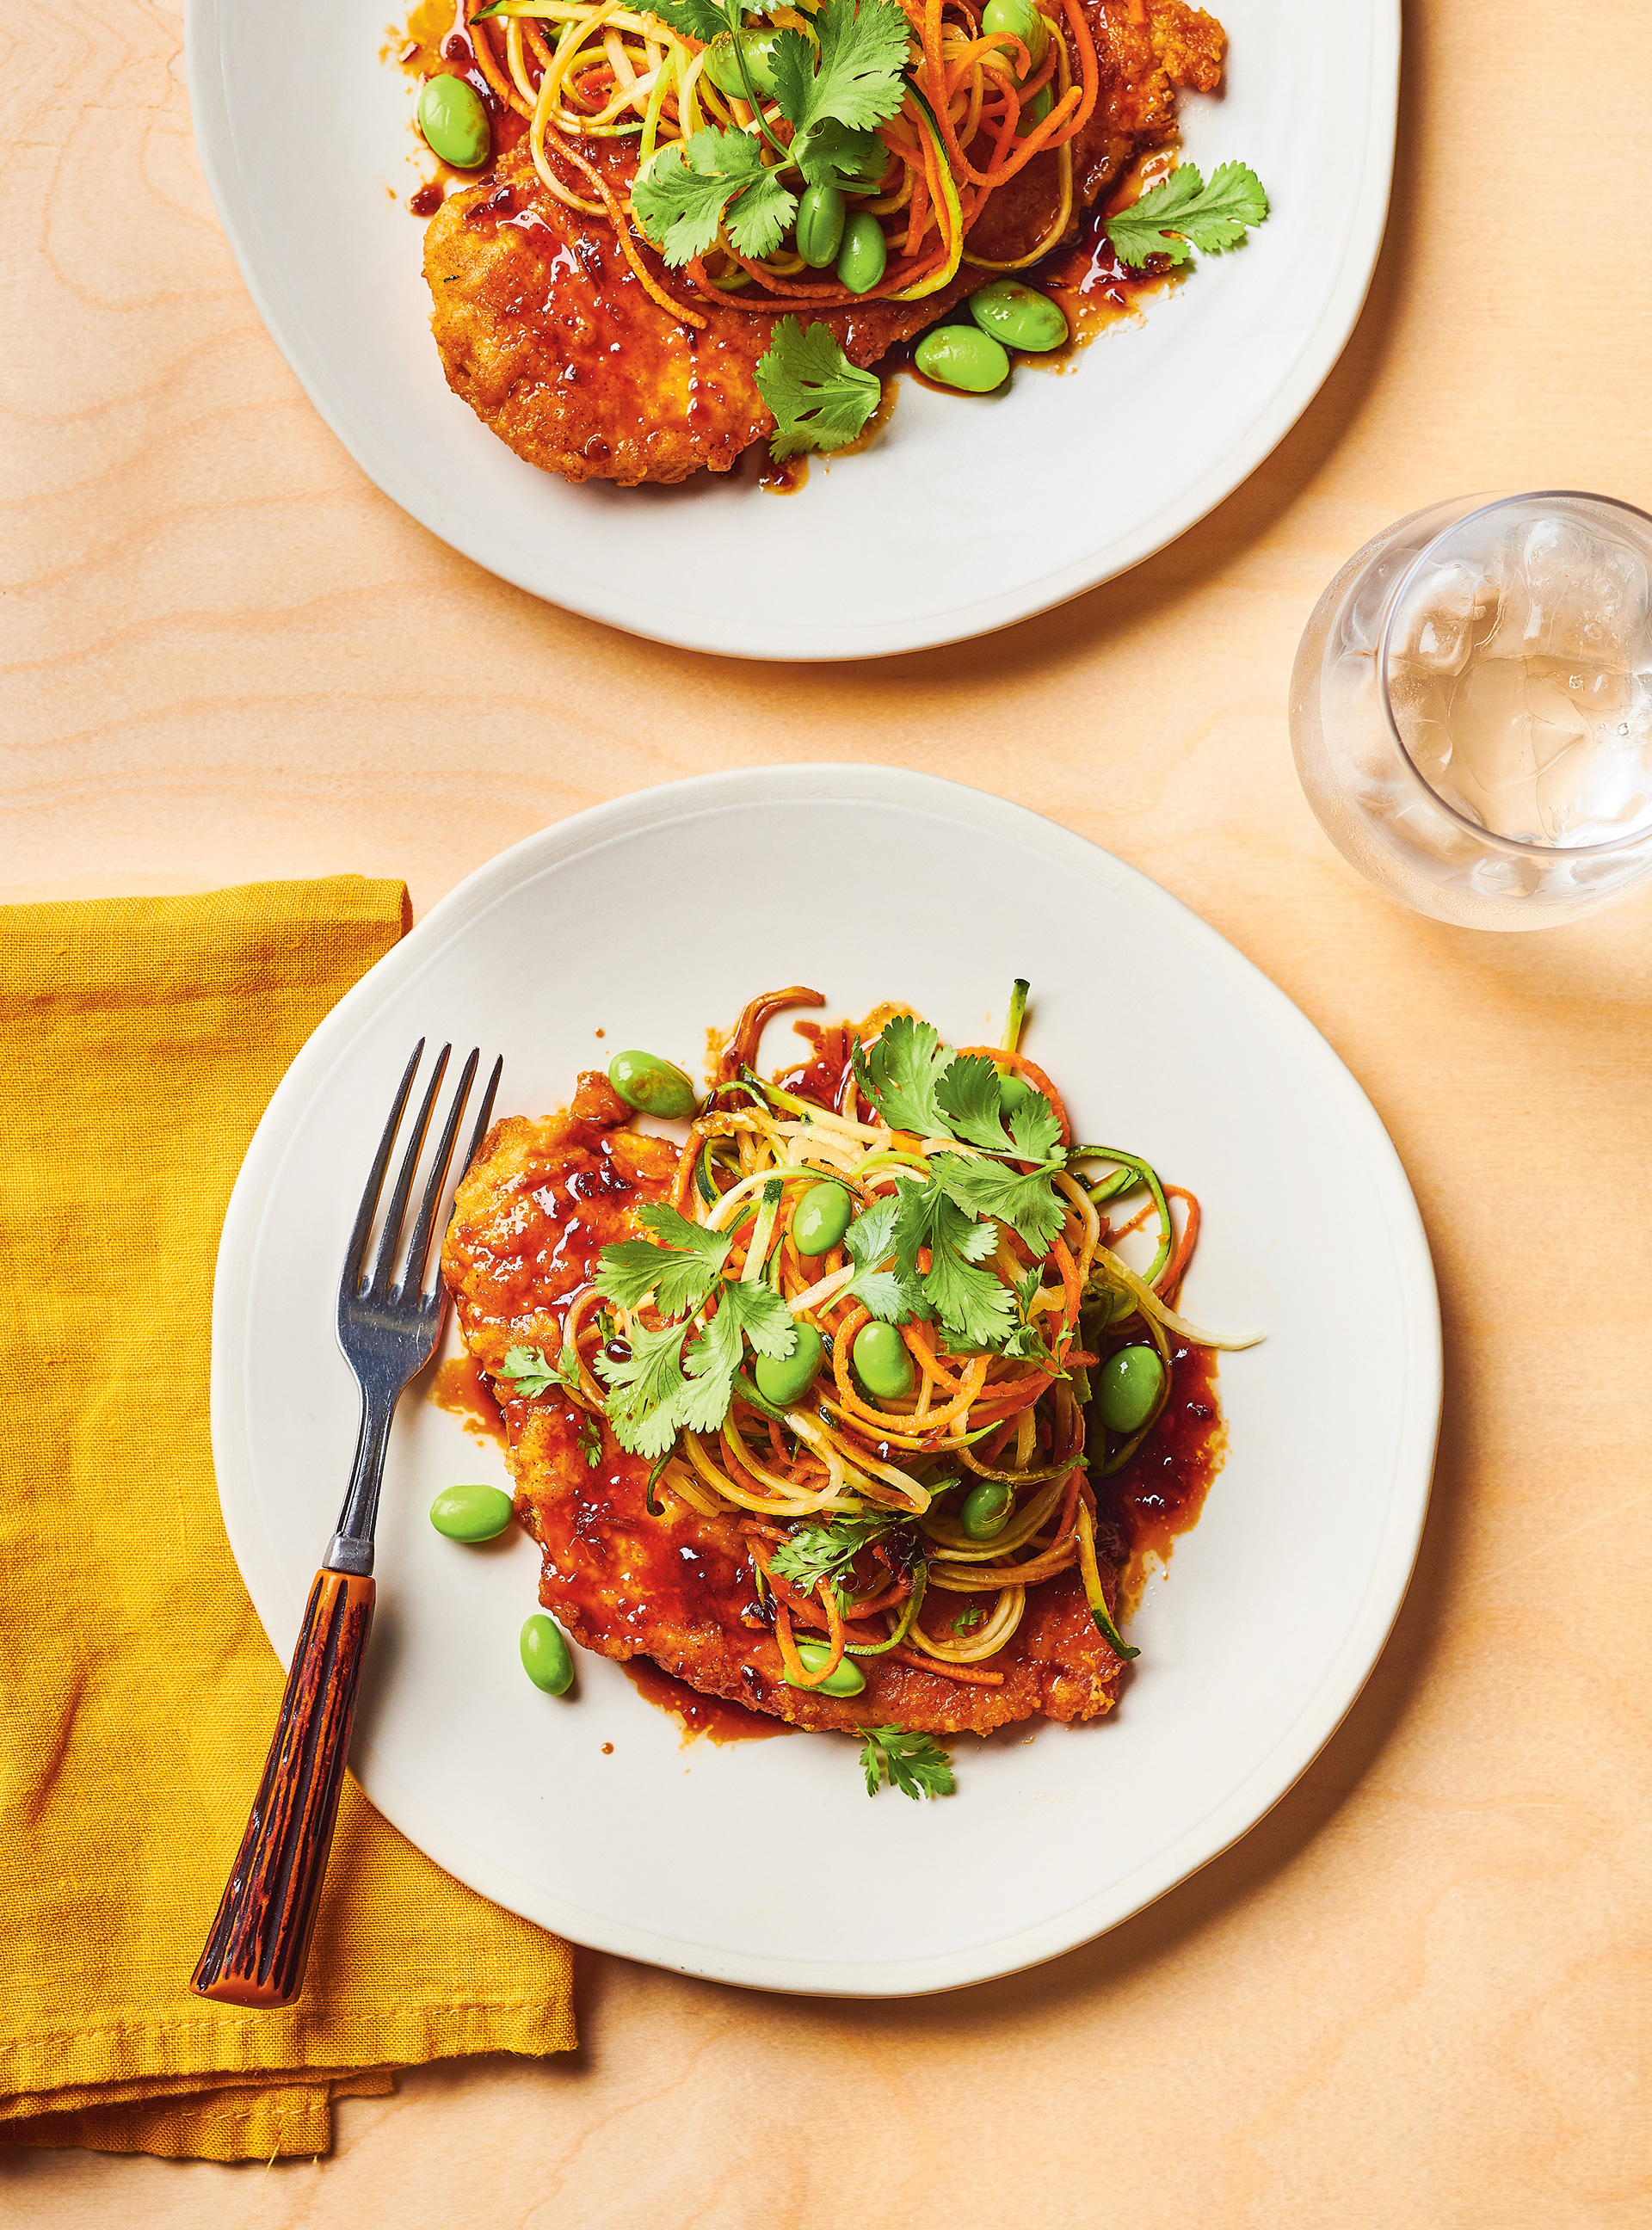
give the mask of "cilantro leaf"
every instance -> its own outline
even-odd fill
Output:
[[[928,1735],[891,1725],[869,1729],[860,1756],[868,1794],[875,1795],[884,1780],[911,1799],[954,1794],[956,1784],[948,1755]]]
[[[739,197],[728,229],[743,253],[758,257],[777,247],[797,208],[796,199],[762,162],[762,144],[749,133],[706,128],[661,151],[632,183],[632,206],[648,237],[660,248],[668,267],[679,267],[712,248],[731,200]]]
[[[938,1183],[949,1198],[974,1214],[1009,1223],[1038,1253],[1044,1254],[1062,1228],[1065,1210],[1051,1183],[1048,1168],[1023,1175],[997,1162],[950,1155],[939,1158]]]
[[[1042,1163],[1065,1161],[1065,1150],[1060,1146],[1061,1125],[1048,1098],[1042,1093],[1031,1091],[1013,1108],[1009,1124],[1016,1158]]]
[[[984,1349],[996,1345],[1008,1330],[1012,1312],[1011,1296],[997,1276],[975,1266],[997,1243],[991,1226],[973,1221],[949,1198],[942,1196],[934,1217],[931,1239],[932,1263],[922,1279],[922,1292],[946,1328],[957,1331],[971,1345]]]
[[[947,1134],[948,1127],[936,1096],[937,1081],[953,1059],[932,1025],[903,1013],[888,1022],[868,1055],[858,1042],[853,1054],[854,1073],[861,1092],[893,1128],[927,1137]]]
[[[1264,222],[1269,212],[1267,196],[1259,180],[1244,164],[1231,161],[1216,168],[1207,186],[1197,165],[1184,162],[1131,207],[1107,218],[1107,233],[1121,261],[1139,268],[1153,255],[1163,255],[1177,266],[1188,261],[1192,247],[1206,252],[1224,252],[1245,240],[1249,228]]]
[[[985,1614],[979,1607],[973,1607],[958,1614],[951,1621],[951,1628],[954,1634],[964,1635],[983,1621]]]
[[[705,1299],[732,1242],[727,1235],[707,1231],[664,1205],[655,1203],[639,1209],[639,1219],[658,1234],[664,1245],[646,1240],[619,1242],[603,1248],[595,1282],[598,1292],[624,1308],[636,1309],[651,1291],[661,1317],[680,1317]]]
[[[742,0],[732,0],[728,6],[718,6],[713,0],[648,0],[646,12],[684,35],[707,44],[724,32],[737,27],[748,9]]]
[[[887,166],[888,151],[874,132],[851,130],[833,118],[824,118],[794,138],[791,151],[808,184],[864,190],[869,182],[875,184]]]
[[[655,1458],[665,1453],[674,1441],[688,1389],[680,1359],[686,1327],[678,1322],[653,1330],[633,1324],[629,1359],[622,1363],[602,1353],[596,1357],[596,1369],[614,1389],[608,1404],[609,1419],[621,1446],[634,1453]]]
[[[812,1594],[825,1579],[836,1583],[859,1554],[907,1520],[897,1512],[871,1511],[839,1516],[826,1524],[800,1524],[776,1550],[771,1560],[773,1570],[803,1593]]]
[[[800,34],[782,35],[772,49],[776,100],[782,112],[799,132],[828,118],[855,129],[865,129],[894,117],[903,100],[910,38],[907,18],[891,0],[827,0],[812,18],[819,54]]]
[[[498,1376],[513,1381],[513,1391],[519,1396],[532,1399],[561,1384],[578,1391],[579,1384],[578,1362],[565,1344],[554,1363],[548,1363],[541,1350],[517,1345],[509,1350]]]
[[[851,364],[828,327],[816,320],[805,331],[789,315],[773,326],[770,347],[756,365],[755,377],[764,400],[778,422],[769,447],[776,460],[811,448],[828,451],[841,448],[858,436],[877,408],[883,390],[876,374]]]
[[[994,1153],[1008,1153],[1009,1142],[1005,1135],[1001,1105],[1001,1078],[992,1062],[982,1055],[961,1055],[955,1057],[938,1079],[934,1097],[949,1131],[958,1138]]]
[[[845,1247],[857,1266],[857,1273],[840,1298],[861,1301],[873,1317],[885,1322],[900,1322],[918,1312],[917,1298],[907,1279],[896,1271],[881,1267],[894,1252],[894,1229],[900,1202],[893,1196],[881,1200],[852,1223],[845,1235]]]
[[[596,1418],[586,1412],[582,1420],[579,1433],[581,1448],[584,1455],[588,1468],[595,1469],[600,1465],[602,1455],[602,1440],[601,1428]]]

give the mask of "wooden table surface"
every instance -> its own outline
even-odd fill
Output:
[[[765,2230],[873,2224],[1552,2230],[1651,2221],[1647,1445],[1649,894],[1577,927],[1500,939],[1416,919],[1363,887],[1323,840],[1295,785],[1284,706],[1294,641],[1323,583],[1371,532],[1429,499],[1481,487],[1571,485],[1652,504],[1646,113],[1652,4],[1410,3],[1394,208],[1378,278],[1351,347],[1293,435],[1213,517],[1132,575],[990,641],[881,663],[811,669],[723,662],[643,644],[549,608],[473,569],[377,493],[318,420],[259,323],[216,224],[191,146],[177,0],[90,0],[12,48],[3,369],[6,775],[0,883],[6,897],[161,892],[348,869],[406,877],[420,910],[504,845],[595,801],[687,773],[793,758],[887,761],[955,776],[1062,820],[1157,878],[1225,932],[1302,1005],[1371,1093],[1412,1176],[1438,1266],[1448,1348],[1444,1439],[1422,1560],[1392,1642],[1347,1723],[1293,1793],[1227,1856],[1102,1941],[1021,1978],[925,2002],[829,2005],[738,1994],[591,1956],[581,1959],[581,2052],[566,2063],[473,2062],[411,2074],[392,2098],[345,2103],[331,2158],[262,2171],[48,2151],[0,2162],[0,2216],[20,2226],[533,2225],[536,2230]]]

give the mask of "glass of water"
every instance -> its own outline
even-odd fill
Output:
[[[1352,558],[1320,597],[1300,642],[1291,684],[1291,730],[1298,770],[1311,806],[1338,850],[1379,887],[1419,911],[1462,925],[1503,929],[1545,928],[1597,910],[1652,873],[1652,517],[1608,498],[1570,491],[1442,502],[1393,525]]]

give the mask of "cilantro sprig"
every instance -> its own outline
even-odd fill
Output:
[[[868,1794],[875,1796],[885,1782],[913,1800],[954,1794],[956,1784],[950,1760],[944,1750],[927,1734],[909,1731],[896,1724],[868,1729],[860,1757]]]
[[[837,1585],[861,1550],[885,1538],[895,1527],[909,1521],[896,1511],[842,1514],[824,1524],[799,1525],[775,1550],[771,1561],[773,1570],[803,1593],[813,1594],[824,1580]]]
[[[1207,253],[1223,253],[1244,242],[1250,228],[1265,221],[1270,211],[1266,192],[1254,173],[1240,162],[1226,162],[1213,172],[1208,184],[1196,164],[1185,161],[1129,208],[1113,214],[1107,221],[1107,233],[1120,261],[1139,269],[1153,255],[1164,255],[1178,267],[1189,261],[1193,248]]]
[[[786,316],[772,326],[770,346],[754,368],[757,384],[777,423],[769,447],[777,460],[810,449],[830,452],[857,438],[878,408],[882,385],[875,373],[852,364],[829,327],[817,320],[803,329],[795,317]]]
[[[578,1359],[565,1343],[554,1363],[548,1362],[541,1350],[518,1344],[508,1350],[498,1376],[502,1380],[510,1380],[514,1395],[532,1400],[558,1385],[577,1392],[580,1385]]]

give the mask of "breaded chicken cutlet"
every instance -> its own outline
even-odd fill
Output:
[[[423,266],[433,303],[432,328],[449,386],[516,454],[571,480],[678,483],[702,468],[722,473],[775,426],[754,376],[778,314],[694,300],[703,331],[677,321],[644,290],[607,222],[570,208],[545,190],[525,149],[507,152],[486,182],[449,197],[427,227]],[[1220,84],[1226,36],[1212,16],[1176,0],[1083,0],[1100,68],[1096,109],[1073,145],[1073,214],[1066,237],[1140,155],[1174,138],[1178,89],[1213,90]],[[938,321],[992,275],[967,263],[947,286],[918,302],[875,300],[822,315],[850,363],[866,367]],[[977,255],[1007,263],[1036,248],[1060,212],[1058,158],[1041,153],[991,198],[967,241]],[[635,166],[624,140],[584,141],[583,152],[623,197]]]
[[[669,1192],[678,1149],[634,1130],[632,1113],[599,1073],[583,1074],[571,1109],[545,1123],[509,1117],[494,1126],[459,1188],[442,1263],[468,1350],[492,1382],[505,1418],[519,1518],[539,1542],[544,1561],[539,1599],[582,1646],[618,1660],[643,1656],[693,1688],[807,1728],[851,1730],[892,1724],[928,1732],[984,1731],[1039,1714],[1067,1722],[1094,1718],[1113,1705],[1123,1664],[1096,1629],[1077,1572],[1069,1569],[1030,1590],[1021,1624],[992,1662],[1003,1685],[971,1685],[887,1655],[861,1658],[865,1690],[849,1699],[790,1686],[738,1511],[705,1517],[668,1492],[654,1515],[647,1505],[650,1463],[620,1448],[609,1423],[578,1408],[555,1386],[526,1398],[505,1369],[512,1348],[558,1355],[571,1300],[586,1288],[603,1247],[646,1234],[636,1211]]]

